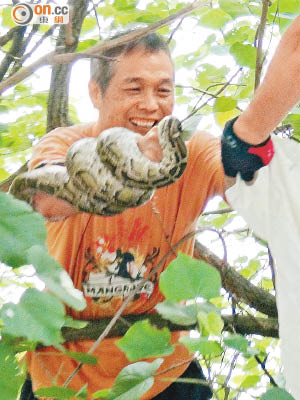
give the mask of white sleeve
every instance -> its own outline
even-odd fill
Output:
[[[279,315],[279,329],[282,346],[282,360],[288,387],[296,399],[300,399],[300,381],[299,377],[300,363],[300,315],[299,311],[300,307],[300,175],[300,144],[291,140],[273,137],[275,155],[269,165],[259,170],[257,178],[253,184],[248,185],[238,177],[236,184],[226,191],[226,197],[231,205],[247,222],[252,229],[260,236],[268,241],[272,254],[276,261],[276,296]]]
[[[258,171],[258,175],[254,183],[250,185],[245,183],[238,175],[236,184],[226,191],[226,196],[231,206],[239,212],[246,220],[251,228],[261,237],[269,241],[275,229],[280,228],[283,219],[291,218],[300,222],[300,209],[299,205],[300,193],[300,144],[291,140],[274,137],[273,140],[274,144],[275,154],[270,164]]]

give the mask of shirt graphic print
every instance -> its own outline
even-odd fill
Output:
[[[146,277],[154,262],[159,254],[159,249],[154,247],[151,254],[146,254],[140,253],[138,244],[143,238],[149,230],[148,226],[142,224],[141,219],[135,219],[133,229],[127,232],[125,228],[120,226],[118,237],[110,237],[104,234],[97,239],[93,247],[86,248],[84,254],[85,264],[83,270],[83,275],[82,288],[87,301],[96,303],[100,305],[123,299],[132,293],[140,282]],[[141,286],[136,295],[134,300],[147,301],[151,296],[158,281],[154,275],[153,279],[146,282]],[[131,243],[131,248],[126,248],[119,243]],[[119,238],[121,232],[125,237]],[[124,241],[123,239],[129,239]]]

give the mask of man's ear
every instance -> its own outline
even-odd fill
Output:
[[[100,88],[96,81],[93,79],[92,78],[89,82],[88,86],[89,88],[89,93],[91,100],[93,104],[96,109],[100,110],[102,103],[103,99],[102,98],[102,93]]]

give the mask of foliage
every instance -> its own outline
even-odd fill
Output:
[[[195,336],[181,338],[181,342],[193,353],[197,351],[215,397],[220,400],[254,398],[287,400],[292,398],[285,390],[277,353],[277,340],[273,338],[229,333],[225,331],[222,316],[231,312],[235,314],[250,314],[253,319],[262,315],[221,288],[221,280],[217,271],[205,263],[180,254],[161,276],[160,287],[166,298],[164,302],[157,305],[156,310],[163,318],[184,326],[197,325]],[[81,311],[85,304],[81,293],[74,288],[68,276],[48,253],[45,244],[46,233],[43,219],[28,206],[5,194],[0,194],[0,261],[5,264],[0,280],[3,293],[0,297],[1,338],[0,347],[0,381],[3,399],[15,400],[25,376],[25,366],[19,362],[21,353],[40,344],[61,346],[61,326],[77,325],[65,315],[65,304]],[[256,36],[262,10],[262,2],[258,0],[212,0],[210,4],[195,11],[178,24],[177,20],[159,30],[166,38],[170,37],[178,76],[176,91],[177,114],[184,115],[195,113],[201,117],[201,129],[220,129],[227,120],[239,114],[253,96],[256,67],[257,44]],[[0,102],[0,182],[30,157],[32,147],[46,131],[47,101],[49,87],[40,87],[41,76],[48,78],[50,70],[48,66],[3,93]],[[218,213],[208,213],[199,219],[199,226],[208,227],[215,231],[198,237],[223,255],[224,248],[219,239],[220,233],[229,248],[240,246],[240,254],[233,250],[229,256],[231,265],[242,275],[257,286],[273,293],[272,262],[265,243],[253,235],[234,212],[226,211],[226,204],[215,199],[213,207],[219,209]],[[108,36],[111,31],[119,30],[131,23],[152,24],[190,4],[186,1],[155,0],[151,1],[105,0],[88,4],[88,11],[81,30],[77,52],[84,51]],[[119,346],[131,361],[169,354],[173,350],[168,329],[158,330],[147,321],[140,321],[133,325],[119,342]],[[152,362],[140,361],[125,367],[118,376],[114,387],[94,394],[94,398],[132,400],[140,398],[151,386],[161,362],[159,358]],[[47,37],[47,26],[40,26],[36,33],[27,26],[24,38],[24,54],[13,56],[4,74],[4,79],[14,73],[21,65],[25,66],[54,49],[59,31],[58,27]],[[271,52],[270,48],[300,10],[299,0],[274,0],[267,10],[267,29],[264,33],[263,54],[268,61]],[[86,385],[78,391],[55,386],[40,390],[36,395],[62,399],[87,398]],[[1,38],[15,26],[11,20],[10,7],[0,6]],[[296,106],[282,124],[291,124],[295,138],[300,140],[300,109]],[[10,51],[12,39],[1,46],[0,71],[5,69],[6,53]],[[95,358],[88,355],[69,353],[70,357],[84,363],[95,363]],[[74,122],[79,121],[75,104],[71,99],[69,114]],[[27,279],[29,264],[35,267],[34,278]],[[17,291],[21,294],[17,300],[7,294]],[[37,278],[44,283],[47,292],[41,291]],[[279,387],[271,389],[270,374]],[[253,253],[245,249],[250,243]]]

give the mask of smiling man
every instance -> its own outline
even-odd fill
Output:
[[[227,123],[222,140],[222,162],[220,140],[204,132],[196,132],[187,144],[189,156],[187,166],[183,174],[175,183],[157,190],[151,200],[140,207],[129,209],[119,215],[106,217],[81,212],[73,205],[63,200],[42,192],[37,193],[33,200],[34,208],[48,218],[48,247],[50,252],[68,272],[77,288],[83,291],[87,301],[87,308],[82,312],[69,311],[74,317],[87,320],[113,316],[122,304],[124,299],[181,237],[195,229],[197,219],[209,199],[217,194],[223,195],[225,188],[234,183],[237,172],[249,182],[257,170],[271,161],[273,154],[273,147],[269,134],[300,98],[300,21],[298,17],[285,34],[263,82],[250,105],[238,119]],[[105,129],[121,126],[140,134],[138,145],[141,151],[151,160],[159,162],[162,156],[155,125],[164,117],[172,113],[174,102],[174,74],[173,65],[167,45],[156,33],[105,52],[102,58],[92,60],[92,77],[89,85],[91,100],[100,114],[96,122],[86,125],[58,128],[46,135],[35,148],[29,168],[46,168],[50,164],[63,165],[67,151],[73,143],[87,137],[97,137]],[[111,387],[117,374],[128,364],[128,360],[115,344],[116,339],[105,339],[94,353],[99,358],[96,366],[84,365],[69,386],[79,390],[87,381],[89,395],[98,390]],[[34,390],[55,383],[62,385],[75,368],[76,363],[53,348],[46,348],[29,354],[28,363]],[[141,398],[159,400],[206,399],[212,395],[206,386],[170,384],[166,380],[155,380],[154,386]],[[155,305],[163,299],[158,286],[159,275],[173,258],[169,257],[160,270],[148,283],[143,286],[125,310],[125,314],[139,314],[153,311]],[[189,377],[201,378],[201,372],[193,364],[188,368],[189,354],[183,346],[176,344],[174,352],[165,358],[160,370],[167,370],[161,377],[177,378],[184,373]],[[66,343],[65,347],[70,351],[88,352],[93,341],[82,341],[77,343]],[[194,242],[192,238],[180,246],[180,251],[192,255]],[[176,343],[181,332],[172,332],[172,343]]]
[[[159,261],[181,237],[194,229],[197,219],[209,198],[224,191],[224,176],[220,156],[220,141],[206,133],[196,134],[188,144],[189,160],[183,176],[172,185],[157,190],[151,200],[141,207],[133,208],[113,217],[106,217],[79,212],[77,208],[62,199],[40,192],[35,195],[33,202],[34,208],[51,221],[47,223],[49,251],[69,273],[76,287],[83,291],[87,301],[86,309],[79,313],[69,310],[73,316],[85,320],[113,316],[127,296],[142,279],[146,277]],[[108,128],[122,126],[139,134],[138,147],[150,160],[159,161],[163,155],[158,141],[156,124],[171,113],[174,105],[174,68],[167,45],[158,34],[151,34],[139,40],[103,53],[103,59],[93,59],[89,87],[90,96],[99,116],[96,122],[86,125],[58,128],[44,136],[34,150],[30,168],[46,168],[50,164],[63,165],[66,153],[73,143],[87,137],[96,137]],[[117,375],[128,364],[128,360],[115,344],[116,339],[105,339],[94,353],[99,359],[97,366],[84,365],[69,386],[79,390],[87,381],[89,394],[112,386]],[[55,348],[46,348],[28,355],[28,364],[34,389],[52,385],[54,380],[61,386],[77,365],[70,358],[60,355]],[[151,389],[144,395],[142,399],[209,399],[212,393],[207,386],[176,384],[170,385],[170,381],[157,380]],[[164,270],[173,257],[169,257],[156,275],[146,283],[125,310],[125,314],[151,312],[157,303],[164,299],[157,286],[160,272]],[[202,371],[194,363],[187,369],[191,355],[184,346],[177,344],[174,353],[165,358],[160,370],[168,370],[172,365],[179,365],[161,376],[176,378],[184,373],[186,377],[203,379]],[[64,346],[71,351],[87,352],[93,341],[82,341],[77,343],[68,343]],[[180,247],[181,252],[193,254],[193,238]],[[181,332],[172,333],[172,343],[176,343]]]

